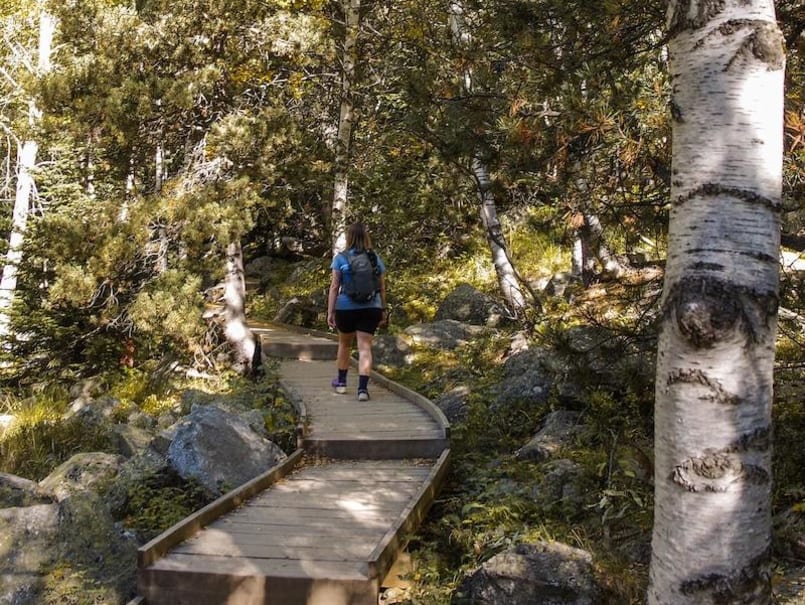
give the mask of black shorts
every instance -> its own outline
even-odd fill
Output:
[[[375,334],[378,326],[382,319],[382,309],[378,308],[363,308],[365,309],[347,310],[335,310],[335,321],[338,331],[342,333],[353,333],[357,331],[371,334]]]

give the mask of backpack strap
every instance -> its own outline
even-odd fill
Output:
[[[373,249],[368,249],[370,250],[366,250],[367,255],[374,270],[374,274],[378,274],[379,272],[377,255]]]

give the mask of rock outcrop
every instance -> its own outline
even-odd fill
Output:
[[[600,601],[600,591],[595,581],[591,556],[588,552],[559,543],[540,542],[536,544],[523,544],[493,557],[463,580],[452,600],[452,605],[597,605]]]

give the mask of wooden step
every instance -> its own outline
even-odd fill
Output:
[[[263,355],[271,357],[299,360],[335,360],[338,348],[338,343],[334,335],[318,333],[313,334],[300,328],[292,330],[279,327],[269,324],[250,324],[250,328],[260,339]]]

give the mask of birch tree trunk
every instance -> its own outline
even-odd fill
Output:
[[[334,254],[344,249],[346,245],[346,217],[349,183],[349,168],[352,134],[355,117],[354,92],[353,91],[357,59],[357,45],[360,26],[360,0],[342,0],[345,22],[345,33],[343,53],[341,100],[335,159],[334,195],[331,214],[332,253]]]
[[[778,296],[779,222],[781,198],[784,50],[772,0],[670,1],[668,14],[670,66],[673,85],[673,173],[668,258],[662,304],[663,315],[656,375],[655,434],[655,514],[648,600],[651,605],[771,604],[770,563],[771,533],[771,404]]]
[[[499,288],[508,309],[515,316],[525,308],[525,298],[519,284],[515,270],[508,255],[505,237],[497,213],[495,200],[490,190],[490,181],[486,165],[477,158],[473,160],[473,170],[476,179],[481,210],[481,218],[496,274]]]
[[[227,248],[227,263],[224,287],[224,319],[225,323],[224,332],[226,339],[234,351],[236,364],[243,369],[245,373],[253,373],[256,369],[254,360],[259,360],[258,347],[256,339],[246,322],[245,307],[245,284],[242,251],[240,243],[230,243]]]
[[[472,153],[472,170],[477,188],[482,223],[492,258],[500,291],[506,306],[514,317],[526,307],[525,297],[515,270],[508,253],[506,240],[498,217],[495,199],[492,192],[488,167],[477,148]],[[449,14],[453,40],[458,48],[464,48],[472,39],[466,27],[464,6],[460,0],[452,0],[449,5]],[[474,88],[472,71],[468,66],[462,69],[462,89],[468,96],[472,95]]]
[[[597,215],[589,211],[582,211],[584,222],[581,232],[581,237],[586,243],[585,248],[590,251],[601,264],[602,272],[606,277],[615,278],[621,277],[627,270],[612,252],[607,243],[603,227]]]
[[[23,142],[19,148],[17,163],[17,180],[9,243],[0,283],[0,341],[6,341],[10,334],[10,321],[9,314],[16,290],[18,271],[22,258],[22,248],[26,231],[31,201],[35,188],[33,175],[39,146],[36,140],[30,139]],[[56,23],[53,16],[41,8],[39,19],[39,35],[37,68],[39,76],[48,73],[51,65],[51,52]],[[41,113],[32,99],[29,111],[29,123],[32,131],[41,118]]]

